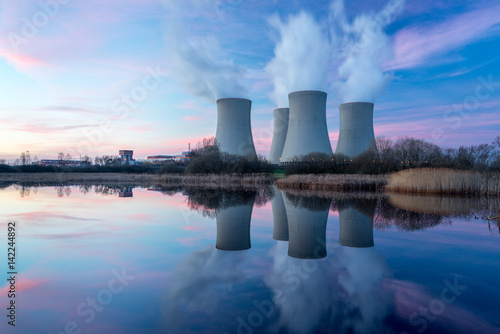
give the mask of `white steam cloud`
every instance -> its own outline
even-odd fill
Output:
[[[331,37],[338,57],[340,81],[336,84],[339,94],[344,102],[353,102],[357,101],[374,102],[377,96],[383,93],[392,79],[392,73],[384,71],[383,64],[393,58],[393,46],[391,41],[384,30],[393,20],[395,16],[401,11],[404,5],[404,0],[391,0],[379,13],[361,14],[354,18],[351,23],[347,21],[343,0],[337,0],[332,3],[331,10]]]
[[[213,6],[210,0],[186,1],[172,0],[164,2],[169,14],[166,33],[167,55],[172,67],[174,74],[181,85],[192,95],[204,98],[210,102],[215,102],[218,98],[231,97],[247,97],[247,90],[243,83],[245,69],[233,63],[221,49],[216,36],[190,36],[187,22],[183,19],[187,17],[193,17],[193,13],[200,13],[213,11]]]
[[[272,77],[274,85],[274,90],[270,95],[271,99],[275,102],[278,107],[284,107],[288,106],[288,93],[300,90],[325,90],[326,86],[329,62],[331,51],[330,51],[328,38],[324,30],[314,17],[308,13],[303,11],[298,14],[290,17],[285,23],[277,16],[270,18],[269,22],[272,27],[276,29],[280,36],[280,40],[277,43],[274,50],[275,57],[270,61],[266,68],[266,72]]]
[[[278,31],[280,37],[275,46],[273,59],[267,64],[266,71],[271,77],[274,84],[274,91],[269,95],[278,107],[288,106],[288,93],[298,90],[325,90],[330,84],[344,102],[362,101],[367,102],[374,102],[377,96],[383,93],[392,79],[392,73],[385,71],[383,65],[393,57],[393,43],[384,30],[404,8],[404,0],[391,0],[379,13],[361,13],[351,21],[347,18],[343,0],[336,0],[331,4],[328,22],[329,30],[327,34],[320,23],[309,13],[304,12],[291,16],[284,22],[277,17],[272,17],[269,21],[272,27]]]

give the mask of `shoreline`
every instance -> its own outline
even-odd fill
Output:
[[[38,186],[48,185],[95,184],[110,183],[124,185],[176,187],[182,186],[216,188],[251,188],[255,189],[275,185],[281,190],[290,191],[328,193],[372,193],[401,194],[421,196],[452,197],[500,197],[500,173],[483,173],[442,169],[413,169],[387,175],[345,174],[298,174],[276,179],[270,174],[139,174],[117,173],[0,173],[0,183],[9,183]]]

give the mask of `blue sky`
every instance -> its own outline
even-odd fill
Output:
[[[117,154],[119,149],[134,149],[136,159],[155,154],[178,153],[206,137],[214,137],[216,125],[216,97],[249,97],[252,101],[252,130],[258,154],[268,155],[272,137],[272,110],[286,99],[286,89],[321,89],[328,93],[327,119],[332,146],[335,151],[338,133],[338,105],[351,99],[373,100],[375,104],[375,135],[395,138],[408,135],[451,147],[491,142],[500,132],[500,4],[495,1],[347,1],[342,5],[340,1],[144,0],[111,0],[105,1],[49,0],[16,2],[0,0],[0,159],[14,159],[27,150],[41,158],[55,158],[60,150],[73,156],[87,155]]]

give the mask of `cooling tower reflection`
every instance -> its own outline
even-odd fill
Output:
[[[285,241],[289,241],[289,234],[288,221],[286,213],[285,206],[282,193],[276,186],[273,186],[273,191],[274,195],[271,200],[273,219],[273,239],[278,240]]]
[[[318,197],[301,197],[285,192],[284,201],[286,213],[288,219],[289,235],[289,240],[288,255],[292,257],[303,259],[316,259],[326,257],[327,254],[325,245],[326,227],[331,200]]]

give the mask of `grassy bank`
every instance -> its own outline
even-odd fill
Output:
[[[305,175],[291,175],[286,178],[277,180],[276,182],[279,188],[284,190],[289,189],[325,190],[328,191],[382,191],[385,184],[387,184],[387,176],[381,175],[362,175],[356,174],[352,175],[340,174],[307,174]]]
[[[186,174],[135,174],[113,173],[12,173],[0,174],[0,182],[12,182],[20,184],[36,184],[44,185],[44,183],[57,184],[85,184],[114,183],[122,185],[164,186],[233,187],[257,187],[271,184],[273,180],[270,175],[260,174],[238,175],[198,174],[184,175]]]
[[[480,195],[485,196],[500,196],[500,173],[484,173],[468,171],[460,171],[448,169],[440,169],[424,168],[422,169],[412,169],[399,172],[390,175],[388,184],[385,188],[386,191],[397,192],[412,194],[456,195],[463,196],[475,196]]]

